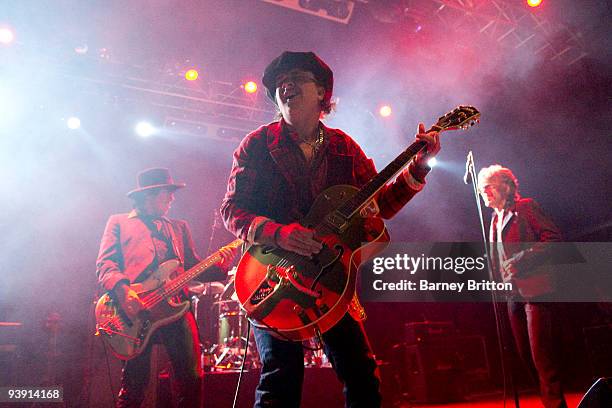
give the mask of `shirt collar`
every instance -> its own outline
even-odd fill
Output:
[[[281,133],[288,138],[298,145],[302,141],[299,136],[297,132],[288,125],[282,117],[280,121],[281,127]],[[319,120],[318,125],[318,129],[322,129],[324,136],[324,145],[327,140],[326,133],[326,129],[324,125]]]
[[[139,213],[137,209],[132,209],[126,218],[130,219],[135,218],[140,218],[144,220],[161,220],[168,221],[168,219],[166,216],[158,217],[146,216]]]

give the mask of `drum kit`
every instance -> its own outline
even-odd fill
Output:
[[[227,371],[240,370],[244,364],[245,369],[253,369],[261,367],[252,333],[248,340],[248,350],[245,358],[245,348],[247,344],[247,322],[244,311],[240,306],[234,288],[235,267],[229,271],[229,283],[224,284],[217,282],[206,283],[192,282],[188,288],[192,301],[192,306],[195,318],[199,328],[202,347],[202,365],[206,371]]]
[[[245,358],[245,348],[247,344],[247,319],[244,311],[240,306],[234,287],[235,267],[228,272],[229,281],[226,285],[219,282],[203,283],[194,281],[189,284],[188,288],[192,301],[192,308],[199,330],[202,349],[202,365],[207,372],[218,371],[236,371],[241,369],[244,364],[244,369],[253,369],[260,368],[261,364],[258,356],[253,334],[249,333],[247,354]],[[309,367],[326,367],[330,366],[327,358],[315,340],[304,341],[304,366]]]

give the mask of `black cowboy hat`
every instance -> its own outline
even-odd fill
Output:
[[[127,196],[130,197],[148,190],[165,188],[173,191],[177,189],[185,187],[186,183],[175,183],[172,178],[168,169],[166,168],[151,168],[139,172],[137,176],[137,188],[127,193]]]

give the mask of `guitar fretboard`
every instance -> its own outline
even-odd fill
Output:
[[[404,168],[407,163],[425,146],[425,142],[417,141],[412,144],[366,184],[361,190],[345,203],[337,210],[341,215],[347,219],[351,217],[367,203],[371,200],[374,195]]]
[[[217,251],[187,271],[181,274],[163,286],[156,290],[153,294],[149,295],[151,300],[156,303],[176,294],[190,281],[195,278],[221,260],[221,256],[219,251]],[[231,248],[236,248],[242,244],[242,240],[238,239],[225,246]]]

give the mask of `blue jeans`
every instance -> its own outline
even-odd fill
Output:
[[[334,327],[323,335],[324,350],[344,388],[345,406],[352,408],[364,407],[371,408],[380,407],[381,397],[379,389],[380,379],[375,360],[362,324],[346,314]],[[255,408],[268,407],[298,408],[300,404],[304,374],[304,354],[301,342],[292,342],[278,339],[265,330],[254,328],[255,339],[262,364],[260,380],[256,390]]]

